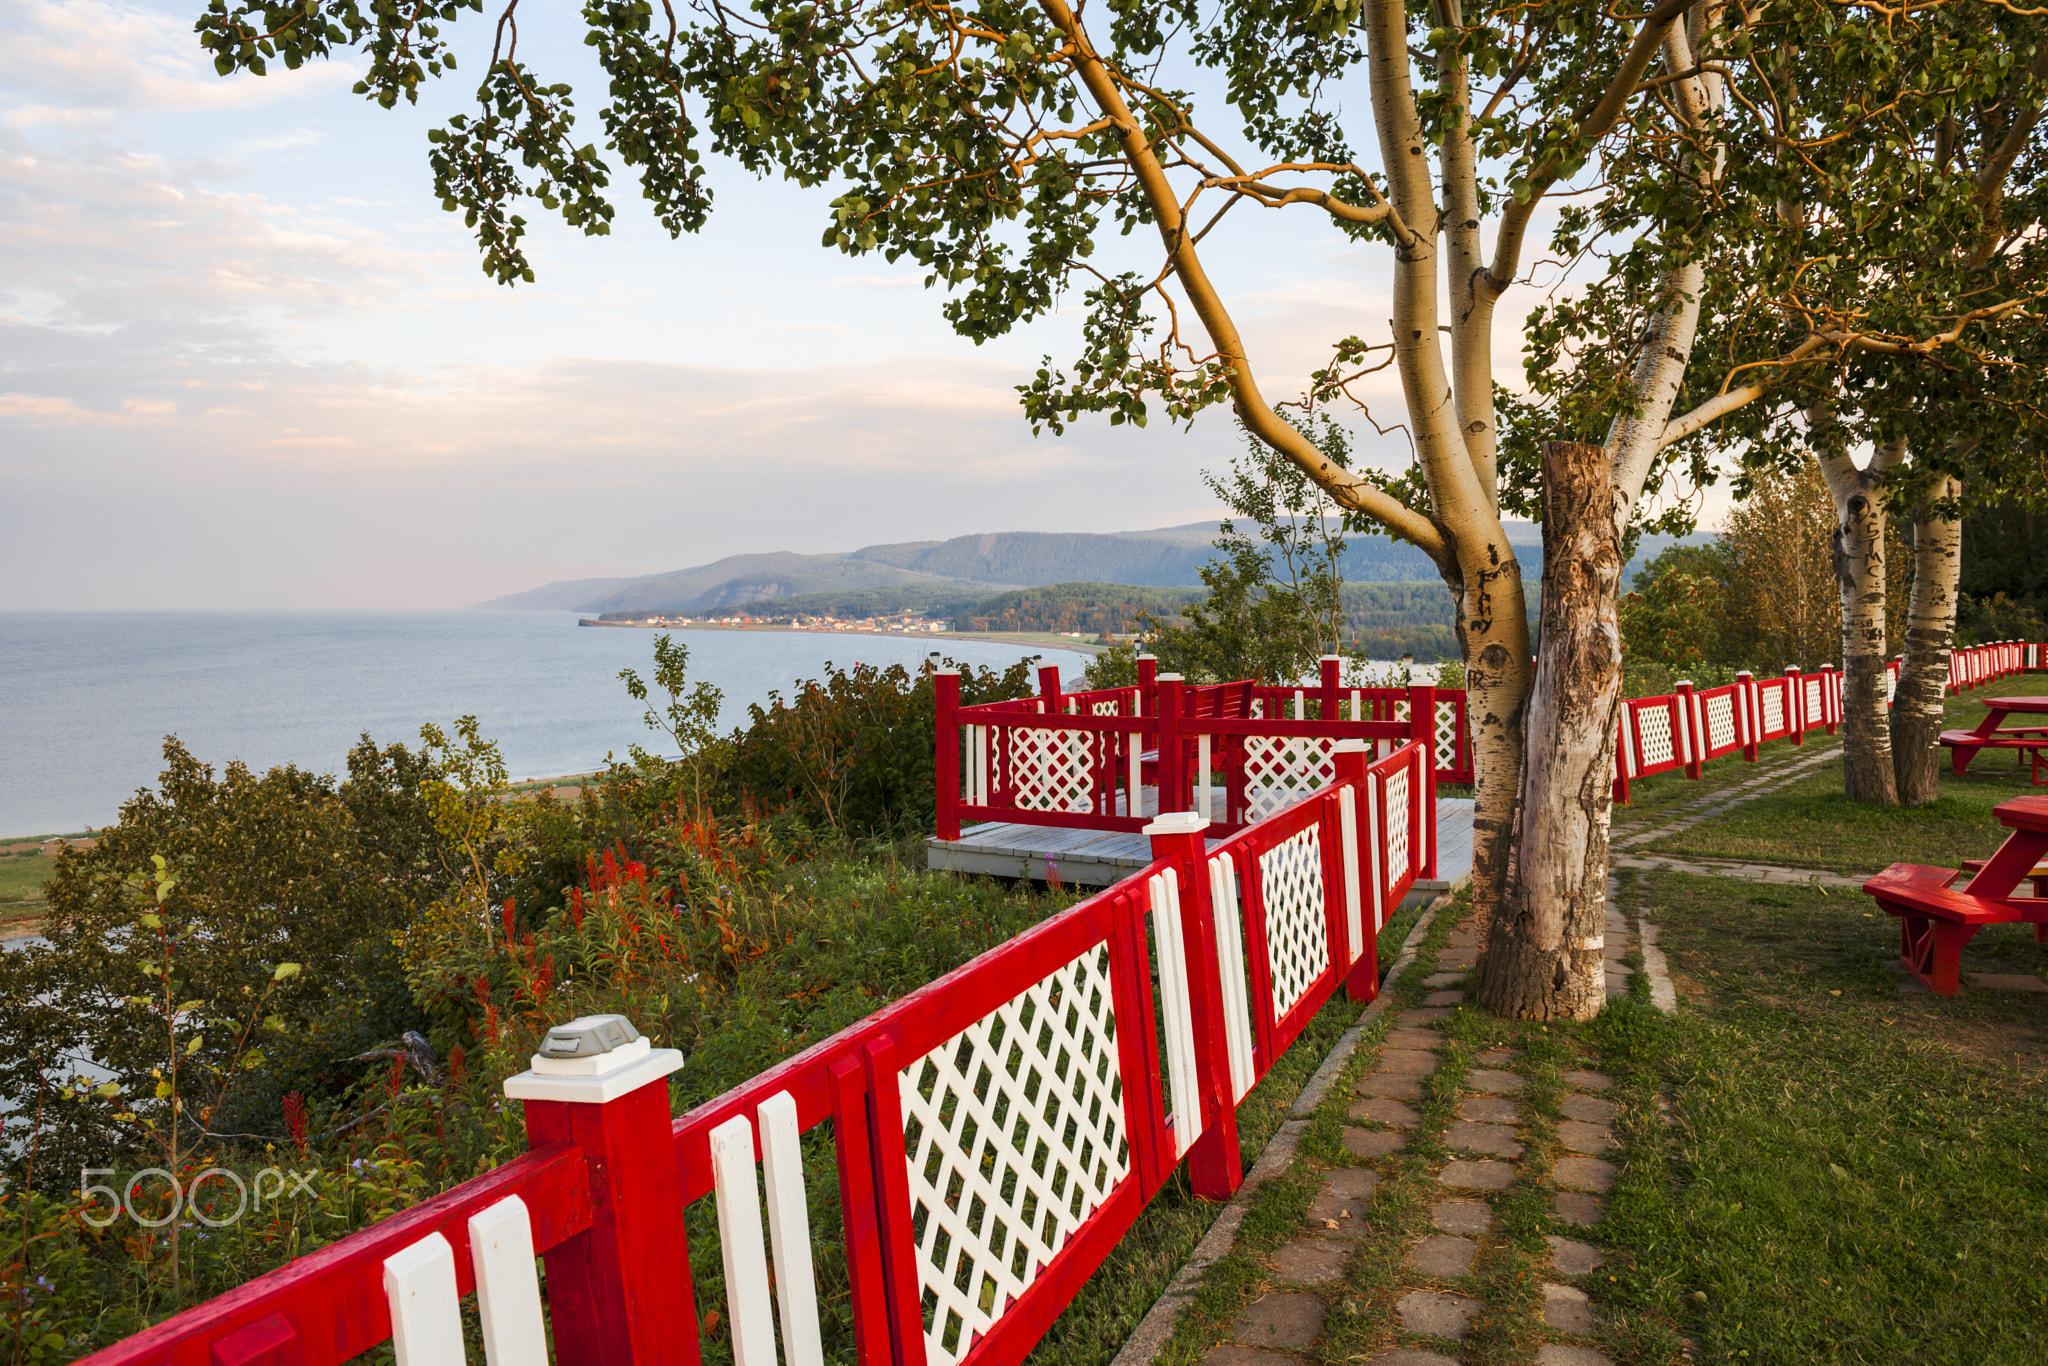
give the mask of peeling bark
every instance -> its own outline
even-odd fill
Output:
[[[1849,453],[1825,442],[1815,452],[1837,508],[1837,526],[1833,541],[1833,561],[1841,600],[1843,671],[1842,725],[1845,791],[1851,801],[1890,806],[1898,804],[1888,711],[1886,543],[1887,517],[1880,493],[1887,474],[1905,455],[1905,442],[1893,441],[1877,448],[1868,467],[1858,468]],[[1812,414],[1813,425],[1825,429],[1825,412]]]
[[[1960,482],[1949,476],[1939,481],[1915,509],[1913,521],[1913,572],[1901,678],[1890,716],[1890,738],[1898,801],[1910,805],[1928,804],[1938,797],[1938,774],[1942,756],[1938,746],[1954,634],[1960,566],[1960,522],[1935,515],[1934,503],[1960,496]]]
[[[1519,813],[1504,845],[1511,853],[1504,893],[1479,968],[1478,998],[1494,1013],[1521,1019],[1590,1019],[1604,1005],[1604,902],[1621,671],[1618,590],[1622,568],[1611,457],[1604,446],[1556,441],[1544,446],[1542,625],[1540,652],[1529,700]]]

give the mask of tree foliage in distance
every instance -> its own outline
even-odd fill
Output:
[[[34,1106],[47,1078],[88,1077],[73,1100],[45,1106],[41,1158],[71,1172],[156,1149],[145,1120],[168,1132],[170,1116],[158,1113],[174,1066],[186,1072],[185,1123],[211,1131],[283,1132],[280,1105],[287,1090],[314,1091],[354,1075],[344,1060],[395,1036],[419,1018],[407,992],[394,941],[417,907],[442,894],[454,879],[424,791],[439,775],[419,752],[396,746],[379,749],[366,738],[348,755],[348,778],[339,781],[286,766],[258,775],[236,762],[217,774],[170,738],[159,787],[133,796],[91,849],[61,854],[47,888],[46,944],[0,955],[0,1029],[12,1043],[0,1065],[0,1092],[17,1107]],[[176,883],[160,907],[150,894],[157,856]],[[285,962],[301,965],[284,979],[275,976]]]
[[[1208,595],[1184,609],[1187,625],[1153,622],[1148,645],[1161,661],[1160,668],[1202,683],[1254,677],[1270,683],[1291,682],[1314,674],[1320,655],[1338,653],[1347,634],[1342,575],[1346,525],[1342,509],[1296,465],[1247,433],[1246,447],[1224,473],[1204,472],[1204,482],[1228,510],[1215,543],[1219,555],[1198,571]],[[1326,458],[1341,470],[1351,467],[1350,434],[1326,414],[1315,414],[1300,424]]]

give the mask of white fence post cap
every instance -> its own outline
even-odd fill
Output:
[[[603,1104],[677,1071],[683,1066],[683,1056],[677,1049],[655,1049],[622,1015],[586,1016],[551,1029],[541,1052],[531,1056],[531,1070],[506,1079],[502,1087],[507,1098]]]
[[[1336,754],[1363,753],[1369,752],[1371,747],[1368,741],[1361,739],[1341,739],[1334,742],[1332,752]]]
[[[1142,832],[1146,837],[1198,833],[1208,827],[1210,821],[1195,811],[1163,813],[1142,828]]]

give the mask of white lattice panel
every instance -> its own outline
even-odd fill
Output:
[[[1271,975],[1273,1019],[1283,1019],[1310,986],[1330,965],[1320,827],[1312,825],[1257,857],[1265,915],[1265,936]]]
[[[1128,1171],[1129,1145],[1122,1128],[1122,1091],[1107,946],[1093,947],[901,1071],[906,1160],[928,1359],[955,1362],[999,1319]]]
[[[1710,745],[1716,750],[1732,743],[1735,736],[1735,727],[1732,694],[1723,694],[1706,699],[1705,706]]]
[[[1801,680],[1804,691],[1804,712],[1807,724],[1811,725],[1819,721],[1824,716],[1823,691],[1822,679],[1817,678],[1808,678]]]
[[[1093,808],[1091,736],[1085,732],[1019,727],[1011,730],[1009,777],[1015,793],[1015,805],[1021,809],[1088,814]]]
[[[1783,730],[1786,726],[1784,687],[1772,687],[1761,692],[1762,730],[1768,734]]]
[[[1435,718],[1435,757],[1438,768],[1453,767],[1457,753],[1459,703],[1454,699],[1446,700],[1440,699],[1434,704]]]
[[[1247,823],[1258,822],[1333,781],[1335,773],[1331,741],[1306,737],[1249,737],[1245,740],[1243,773]]]
[[[1121,703],[1115,699],[1108,701],[1099,701],[1091,705],[1091,714],[1098,716],[1121,716]]]
[[[1397,880],[1410,866],[1411,841],[1409,787],[1409,771],[1403,767],[1385,776],[1384,785],[1387,814],[1386,832],[1390,880]]]
[[[1641,765],[1643,770],[1672,762],[1675,757],[1673,742],[1673,713],[1667,706],[1654,709],[1644,708],[1637,711],[1639,730]]]

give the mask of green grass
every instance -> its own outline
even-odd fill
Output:
[[[43,883],[52,871],[52,859],[39,853],[0,857],[0,908],[20,904],[40,904],[43,900]]]
[[[1671,1125],[1637,1107],[1625,1163],[1600,1236],[1620,1253],[1608,1311],[1620,1331],[1675,1327],[1700,1339],[1699,1361],[2024,1363],[2048,1360],[2048,997],[1969,990],[1952,999],[1900,994],[1894,927],[1859,895],[1665,874],[1626,877],[1624,897],[1647,893],[1686,1008],[1643,1033],[1639,1075],[1658,1074],[1671,1095]],[[2000,926],[1979,935],[1965,957],[1965,969],[2038,970],[2044,961],[2025,927]]]

